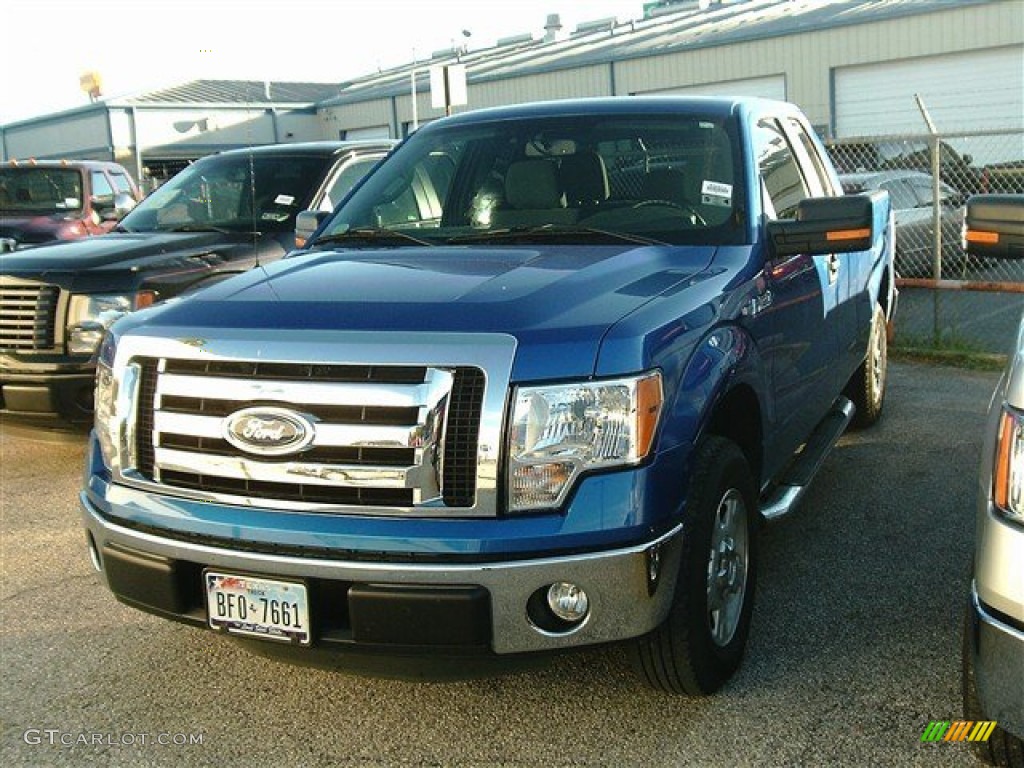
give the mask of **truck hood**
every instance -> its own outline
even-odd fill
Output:
[[[2,274],[48,282],[72,291],[117,290],[131,289],[148,274],[159,273],[183,274],[193,272],[200,274],[222,267],[228,262],[255,260],[254,249],[269,259],[277,259],[285,253],[292,237],[292,233],[254,236],[246,233],[190,232],[139,232],[135,233],[112,233],[96,237],[44,245],[3,255]],[[242,263],[240,269],[252,265]],[[278,236],[286,242],[278,242]]]
[[[592,375],[601,339],[613,324],[661,294],[692,278],[710,264],[716,249],[710,246],[637,246],[625,244],[610,246],[414,247],[352,251],[320,251],[289,258],[210,287],[187,300],[145,313],[145,323],[194,328],[288,329],[303,330],[371,330],[409,332],[489,332],[515,335],[519,343],[516,366],[524,378],[549,378]]]
[[[0,214],[0,236],[12,237],[20,242],[33,243],[42,241],[40,236],[47,236],[52,239],[63,224],[80,218],[67,211],[49,214]]]

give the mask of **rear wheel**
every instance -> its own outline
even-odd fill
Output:
[[[887,375],[887,339],[885,314],[880,305],[875,304],[866,358],[845,387],[845,393],[855,405],[856,411],[852,424],[858,428],[868,427],[877,422],[881,415],[884,403]]]
[[[755,487],[746,458],[734,442],[713,435],[699,445],[684,515],[680,569],[670,613],[661,626],[634,644],[634,662],[642,678],[654,688],[676,694],[703,695],[715,692],[735,673],[741,662],[749,632],[755,590],[757,513]]]

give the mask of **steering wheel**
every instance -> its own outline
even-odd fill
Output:
[[[701,226],[707,226],[707,222],[699,212],[691,206],[664,199],[651,199],[638,202],[632,206],[633,210],[651,206],[659,206],[672,208],[683,212],[690,215],[695,223]]]

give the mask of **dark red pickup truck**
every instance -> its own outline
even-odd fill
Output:
[[[47,161],[12,161],[0,168],[0,251],[10,251],[58,240],[69,240],[108,232],[142,197],[135,182],[121,165],[110,162],[69,160]]]

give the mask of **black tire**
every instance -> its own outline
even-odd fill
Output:
[[[971,749],[977,758],[987,764],[1007,768],[1024,768],[1024,741],[1010,734],[1000,727],[996,726],[988,740],[984,742],[969,742]],[[963,629],[962,654],[962,671],[961,684],[965,719],[976,722],[989,719],[982,710],[977,694],[969,644],[970,620],[969,615],[965,617]]]
[[[639,674],[652,688],[675,694],[706,695],[718,690],[740,667],[749,632],[755,594],[758,513],[754,483],[746,457],[732,441],[711,435],[698,446],[684,514],[680,570],[669,615],[658,628],[633,644],[633,660]],[[726,530],[732,530],[731,547],[722,539]],[[717,611],[711,609],[714,603],[721,606]]]
[[[865,360],[850,379],[845,388],[844,392],[857,408],[851,425],[856,428],[866,428],[876,423],[882,415],[886,390],[887,374],[887,339],[886,318],[881,306],[875,304]]]

